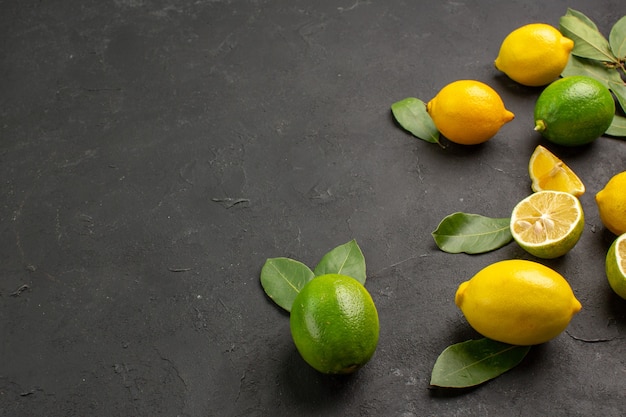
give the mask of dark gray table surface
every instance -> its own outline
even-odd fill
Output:
[[[590,146],[572,149],[551,146],[533,131],[532,109],[541,89],[520,86],[496,71],[492,63],[506,34],[525,23],[542,22],[556,25],[569,6],[586,14],[605,32],[626,12],[624,0],[518,1],[210,1],[66,1],[0,0],[0,416],[554,416],[623,415],[626,386],[626,303],[611,292],[604,274],[604,256],[613,237],[600,223],[593,196],[613,175],[626,169],[626,141],[603,136]],[[532,350],[519,367],[473,390],[445,391],[429,389],[430,373],[438,354],[449,345],[477,337],[452,301],[458,284],[492,262],[510,258],[534,259],[513,243],[485,255],[451,255],[438,250],[430,234],[444,216],[457,211],[507,218],[514,204],[530,193],[527,160],[537,144],[547,145],[580,175],[588,189],[581,198],[587,223],[579,244],[563,258],[542,262],[566,276],[583,306],[564,334]],[[258,280],[266,258],[288,256],[313,267],[328,250],[356,238],[368,265],[367,286],[377,304],[381,325],[380,344],[370,364],[348,378],[319,375],[301,360],[290,337],[288,316],[267,298]],[[411,96],[427,101],[444,85],[457,79],[477,79],[494,87],[517,117],[486,144],[473,147],[432,145],[412,137],[395,125],[389,109],[392,102]]]

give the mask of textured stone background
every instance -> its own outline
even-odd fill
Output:
[[[579,245],[563,258],[545,263],[567,277],[584,307],[565,333],[545,345],[534,347],[519,367],[472,391],[446,392],[429,389],[430,372],[438,354],[451,344],[477,337],[453,303],[455,288],[487,264],[507,258],[533,259],[514,244],[477,257],[439,252],[430,235],[444,216],[459,211],[507,218],[514,204],[531,192],[526,163],[536,144],[548,145],[533,131],[532,110],[540,90],[516,85],[492,67],[503,37],[518,26],[539,21],[556,25],[569,6],[584,12],[606,32],[626,11],[623,0],[519,1],[432,1],[372,0],[314,1],[72,1],[5,0],[0,2],[0,410],[2,416],[533,416],[622,415],[626,383],[626,303],[612,294],[604,275],[604,255],[613,238],[600,224],[593,196],[616,173],[626,169],[626,141],[604,137],[580,150],[549,147],[579,174],[588,188],[582,199],[587,224]],[[354,238],[363,250],[368,268],[367,286],[379,308],[382,338],[372,362],[349,379],[320,376],[300,359],[289,336],[288,317],[265,296],[258,279],[265,259],[284,255],[314,266],[327,251]],[[388,107],[408,95],[427,101],[446,83],[469,77],[493,86],[517,117],[484,146],[443,148],[414,139],[395,125]]]

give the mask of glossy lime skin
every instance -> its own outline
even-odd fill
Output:
[[[378,314],[372,298],[363,285],[353,278],[336,274],[327,274],[315,278],[308,282],[296,297],[290,311],[290,328],[296,348],[307,363],[320,372],[328,374],[347,374],[356,371],[370,360],[376,349],[379,336],[379,323]]]
[[[555,81],[543,90],[536,103],[534,111],[535,130],[539,131],[545,138],[554,143],[565,146],[577,146],[591,143],[605,132],[611,124],[615,113],[615,103],[609,90],[600,82],[590,77],[584,76],[570,76]]]

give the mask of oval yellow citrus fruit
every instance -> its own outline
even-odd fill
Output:
[[[613,291],[622,298],[626,300],[626,232],[617,238],[612,244],[608,250],[605,262],[605,269],[609,284]]]
[[[543,86],[555,80],[561,73],[567,64],[574,42],[570,39],[565,37],[555,28],[550,25],[541,23],[533,23],[521,27],[508,34],[501,45],[498,56],[495,61],[496,68],[518,83],[528,86]]]
[[[345,374],[354,372],[370,360],[376,349],[379,336],[379,322],[377,310],[371,296],[362,284],[350,277],[337,274],[328,274],[314,278],[306,284],[296,297],[291,308],[290,317],[290,330],[297,349],[304,360],[319,372],[330,374]]]
[[[613,234],[620,235],[626,233],[626,170],[612,177],[602,190],[597,193],[595,197],[601,221]]]
[[[514,118],[514,114],[506,109],[502,100],[498,93],[489,86],[481,82],[473,80],[458,80],[447,85],[440,90],[435,97],[427,103],[427,111],[433,120],[434,124],[441,134],[451,141],[460,144],[470,145],[482,143],[495,136],[502,126]]]
[[[524,260],[505,260],[487,266],[468,281],[462,283],[456,292],[455,303],[460,308],[470,325],[483,336],[498,341],[515,345],[534,345],[544,343],[560,334],[568,325],[571,319],[582,307],[565,278],[550,268],[535,262]]]
[[[584,227],[584,214],[582,206],[577,197],[565,192],[548,190],[534,193],[519,202],[514,208],[511,215],[510,230],[515,241],[529,253],[540,258],[549,259],[559,257],[570,251],[576,244],[581,237]]]

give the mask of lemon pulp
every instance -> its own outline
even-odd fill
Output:
[[[579,200],[571,194],[565,192],[548,190],[534,193],[519,202],[512,211],[510,227],[513,237],[520,246],[533,255],[542,258],[555,258],[563,255],[573,248],[578,241],[582,233],[584,225],[584,213]]]
[[[577,197],[581,196],[585,191],[585,186],[578,176],[561,160],[546,148],[538,144],[529,161],[529,174],[532,181],[531,189],[536,192],[538,191],[550,190],[567,192]]]

